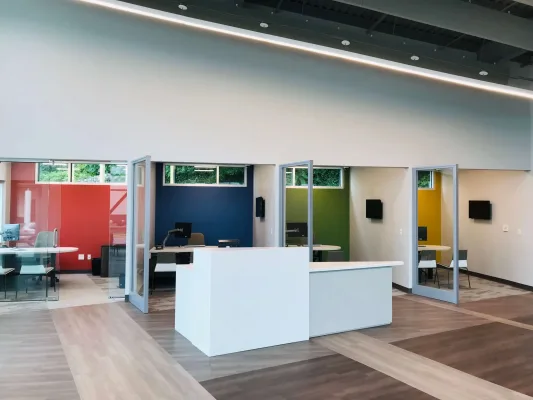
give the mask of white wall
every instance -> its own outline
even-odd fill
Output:
[[[254,164],[270,164],[313,158],[315,163],[325,165],[402,166],[457,163],[464,168],[506,169],[526,169],[530,167],[531,145],[529,105],[524,101],[360,66],[353,64],[205,33],[64,0],[0,0],[0,88],[0,132],[5,136],[24,139],[7,141],[0,147],[0,157],[91,159],[132,159],[150,153],[155,161],[224,162]]]
[[[279,188],[278,168],[273,165],[256,165],[254,168],[254,222],[253,245],[256,247],[274,247],[278,245],[279,228],[278,207]],[[262,196],[265,200],[265,219],[255,218],[255,198]]]
[[[412,179],[410,170],[402,168],[357,168],[351,168],[350,175],[350,255],[352,261],[403,261],[405,266],[393,268],[393,282],[408,288],[412,287],[410,262],[411,212],[411,183]],[[383,221],[372,221],[366,218],[366,199],[381,199],[383,203]]]
[[[516,171],[490,171],[460,170],[459,175],[459,248],[468,250],[468,264],[470,270],[492,276],[528,285],[533,286],[533,268],[531,260],[533,260],[533,207],[531,207],[533,196],[533,176],[532,172]],[[492,221],[473,221],[468,218],[468,200],[491,200],[493,216]],[[451,232],[450,219],[442,220],[443,230]],[[509,232],[503,232],[503,225],[509,225]],[[451,213],[451,206],[447,205],[447,213]]]

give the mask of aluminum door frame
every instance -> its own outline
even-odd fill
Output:
[[[286,177],[284,172],[286,168],[307,166],[308,172],[308,183],[307,187],[308,191],[308,216],[307,220],[308,230],[308,239],[309,257],[310,263],[313,259],[313,160],[306,160],[306,161],[287,163],[278,165],[279,183],[279,194],[280,199],[279,204],[279,247],[285,247],[286,243],[286,239],[285,235],[286,225]]]
[[[459,244],[458,191],[458,164],[451,165],[447,165],[416,167],[412,167],[412,234],[411,248],[412,254],[412,293],[418,295],[456,304],[459,302],[459,275],[458,262],[454,262],[453,277],[453,290],[446,290],[419,285],[418,274],[418,235],[417,231],[418,225],[418,171],[432,171],[444,169],[451,169],[453,178],[453,260],[458,260]]]

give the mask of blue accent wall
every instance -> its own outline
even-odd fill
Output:
[[[247,167],[247,187],[163,186],[163,163],[156,163],[155,239],[156,243],[162,243],[168,230],[173,229],[175,222],[192,222],[192,232],[204,233],[206,245],[217,245],[219,239],[239,239],[241,247],[251,247],[253,243],[253,166]],[[185,240],[170,238],[166,245],[185,244]]]

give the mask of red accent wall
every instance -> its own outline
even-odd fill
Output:
[[[62,271],[69,270],[90,270],[92,261],[87,260],[87,255],[91,253],[92,258],[100,257],[101,245],[110,244],[112,240],[110,232],[125,232],[125,222],[126,186],[67,184],[35,184],[35,163],[13,163],[11,169],[11,199],[10,222],[24,224],[24,194],[27,189],[31,190],[32,204],[31,221],[35,223],[34,230],[30,229],[26,232],[21,231],[21,241],[33,246],[37,232],[47,230],[59,229],[59,242],[61,246],[78,247],[80,252],[62,254],[59,258],[59,266]],[[85,254],[85,260],[78,260],[78,254]]]

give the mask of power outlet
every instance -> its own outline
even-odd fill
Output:
[[[81,260],[85,260],[85,255],[83,254],[78,254],[78,260],[83,261]]]
[[[502,230],[503,228],[503,232],[509,232],[509,225],[503,225]]]
[[[517,229],[517,233],[518,235],[522,235],[522,230],[521,229]]]
[[[399,232],[400,235],[403,235],[403,229],[400,229]]]
[[[87,260],[91,260],[92,258],[91,254],[88,254],[87,256]]]

